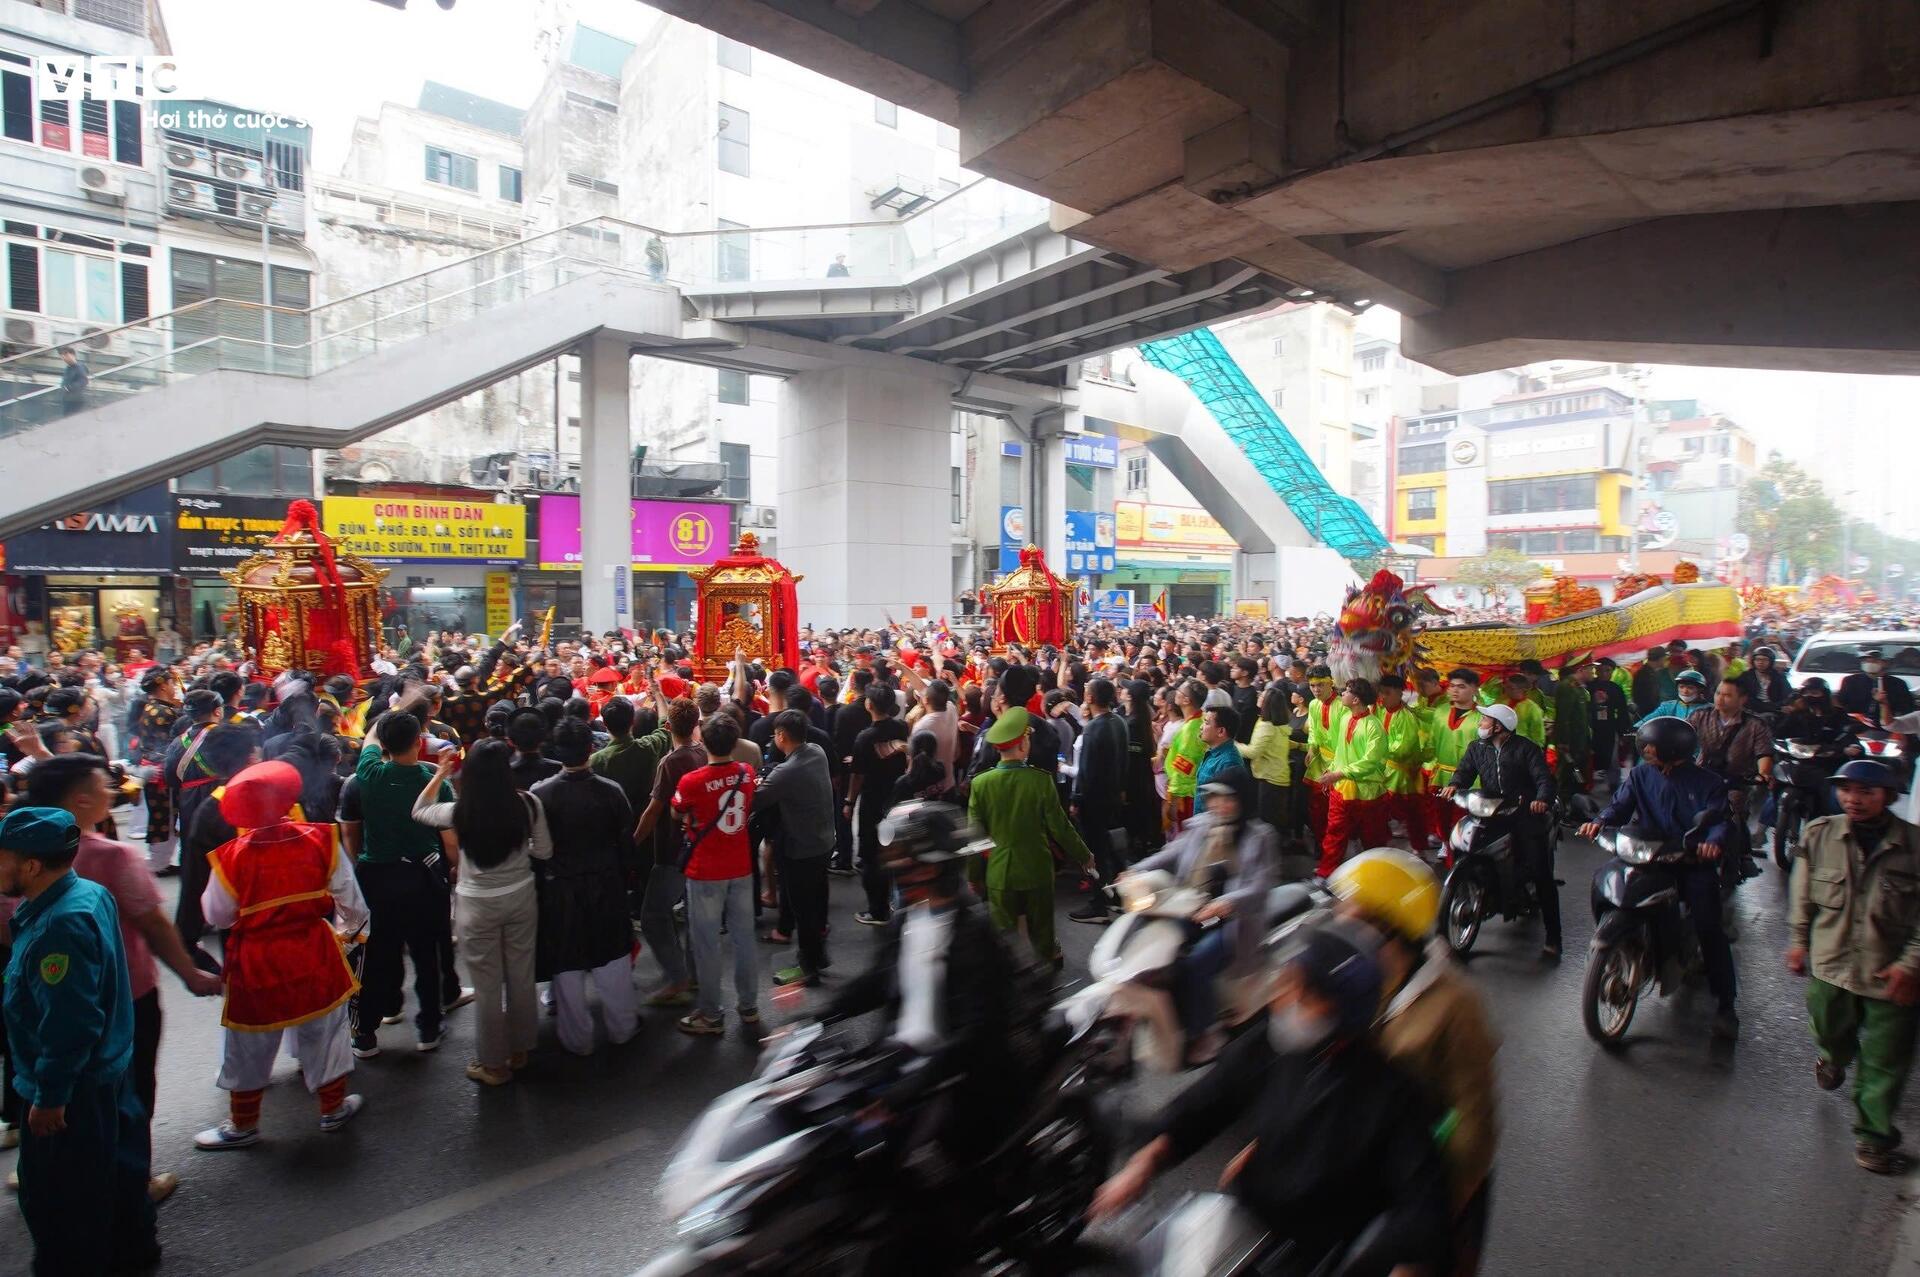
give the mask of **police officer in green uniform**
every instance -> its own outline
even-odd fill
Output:
[[[12,956],[5,974],[4,1019],[13,1054],[16,1086],[30,1108],[18,1160],[21,1210],[35,1246],[33,1270],[37,1277],[140,1271],[159,1262],[154,1208],[147,1195],[150,1159],[146,1116],[128,1075],[133,1052],[133,1017],[129,979],[114,900],[105,888],[72,872],[81,834],[72,815],[61,808],[21,807],[0,818],[0,893],[24,897],[11,922]]]
[[[1024,916],[1028,940],[1037,958],[1059,965],[1062,960],[1055,938],[1053,885],[1055,876],[1048,843],[1060,845],[1092,874],[1093,856],[1061,805],[1052,775],[1028,765],[1030,717],[1026,708],[1010,707],[991,726],[985,739],[998,753],[998,765],[972,780],[968,819],[985,830],[994,844],[983,870],[977,864],[969,871],[977,888],[983,876],[990,915],[997,928],[1011,931]]]

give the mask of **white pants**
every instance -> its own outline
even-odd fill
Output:
[[[558,1034],[563,1047],[576,1055],[590,1055],[595,1045],[594,1024],[587,1000],[587,985],[589,978],[598,993],[610,1043],[617,1045],[632,1039],[638,1028],[638,1013],[631,958],[624,955],[590,971],[568,971],[557,973],[550,984],[557,1012]]]
[[[261,1090],[267,1088],[284,1034],[292,1039],[290,1051],[301,1067],[309,1091],[316,1092],[328,1082],[353,1070],[354,1060],[350,1050],[347,1008],[345,1003],[324,1016],[293,1028],[263,1031],[226,1029],[222,1065],[216,1085],[230,1091]]]

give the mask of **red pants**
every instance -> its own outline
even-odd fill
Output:
[[[1417,854],[1424,845],[1429,832],[1432,807],[1429,796],[1423,793],[1392,793],[1381,800],[1388,805],[1391,817],[1398,819],[1404,824],[1411,847]]]
[[[1452,863],[1452,853],[1449,841],[1452,829],[1465,813],[1449,799],[1442,798],[1437,795],[1429,795],[1431,828],[1441,840],[1446,864],[1450,867]]]
[[[1310,836],[1317,841],[1324,838],[1329,808],[1327,787],[1316,780],[1307,780],[1307,819]]]
[[[1391,837],[1389,823],[1391,799],[1354,800],[1334,792],[1329,794],[1329,805],[1326,829],[1318,871],[1321,877],[1330,877],[1346,857],[1346,848],[1350,837],[1357,834],[1366,849],[1389,845]]]

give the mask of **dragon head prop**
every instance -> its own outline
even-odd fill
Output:
[[[1329,649],[1329,665],[1336,679],[1342,682],[1358,677],[1372,682],[1386,672],[1410,676],[1415,663],[1417,622],[1423,613],[1441,613],[1446,611],[1432,602],[1424,588],[1407,589],[1401,578],[1382,568],[1363,586],[1349,591],[1337,622],[1337,635]]]

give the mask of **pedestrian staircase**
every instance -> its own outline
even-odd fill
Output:
[[[1139,344],[1138,349],[1149,363],[1181,379],[1312,536],[1348,559],[1363,559],[1386,552],[1389,543],[1370,516],[1353,499],[1338,493],[1270,404],[1252,387],[1244,372],[1211,331],[1199,329]]]

